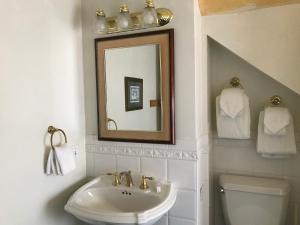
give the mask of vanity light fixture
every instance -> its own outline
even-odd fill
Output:
[[[163,26],[167,24],[171,21],[173,17],[173,12],[166,8],[155,8],[154,0],[145,0],[145,7],[142,12],[138,12],[130,13],[127,4],[122,4],[120,7],[120,11],[119,15],[111,17],[106,17],[104,11],[101,9],[97,9],[96,11],[95,34],[109,34],[122,32],[142,29],[154,27],[158,27]]]

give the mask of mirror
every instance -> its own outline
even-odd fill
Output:
[[[154,32],[95,39],[96,56],[98,103],[98,132],[99,140],[143,142],[162,143],[175,144],[174,119],[174,30],[165,30]]]

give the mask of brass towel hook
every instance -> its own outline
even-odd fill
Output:
[[[240,80],[238,77],[233,77],[230,82],[231,86],[235,88],[238,87],[242,87]]]
[[[67,137],[65,133],[62,129],[55,128],[54,126],[49,126],[48,129],[48,133],[51,134],[50,143],[51,143],[51,147],[54,151],[55,149],[55,148],[53,144],[53,137],[56,132],[60,132],[64,135],[65,141],[66,144],[67,142]]]
[[[279,106],[282,102],[282,100],[280,96],[276,95],[272,96],[270,99],[270,103],[274,106]]]

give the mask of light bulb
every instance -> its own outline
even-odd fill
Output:
[[[95,33],[104,34],[102,33],[107,33],[108,28],[107,27],[107,23],[105,14],[103,10],[101,10],[97,9],[96,14],[97,15],[95,23]]]
[[[158,22],[158,18],[156,10],[154,4],[153,0],[146,0],[145,7],[145,8],[142,15],[143,22],[143,26],[146,27],[148,27],[157,26]]]
[[[133,23],[127,6],[126,4],[122,4],[120,8],[120,12],[118,16],[116,21],[117,23],[118,29],[122,31],[127,30],[131,28]]]

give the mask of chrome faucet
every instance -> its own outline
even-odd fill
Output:
[[[131,174],[131,171],[124,171],[123,173],[122,171],[119,175],[121,182],[125,176],[126,179],[126,185],[127,187],[131,187],[133,186],[133,182]]]

